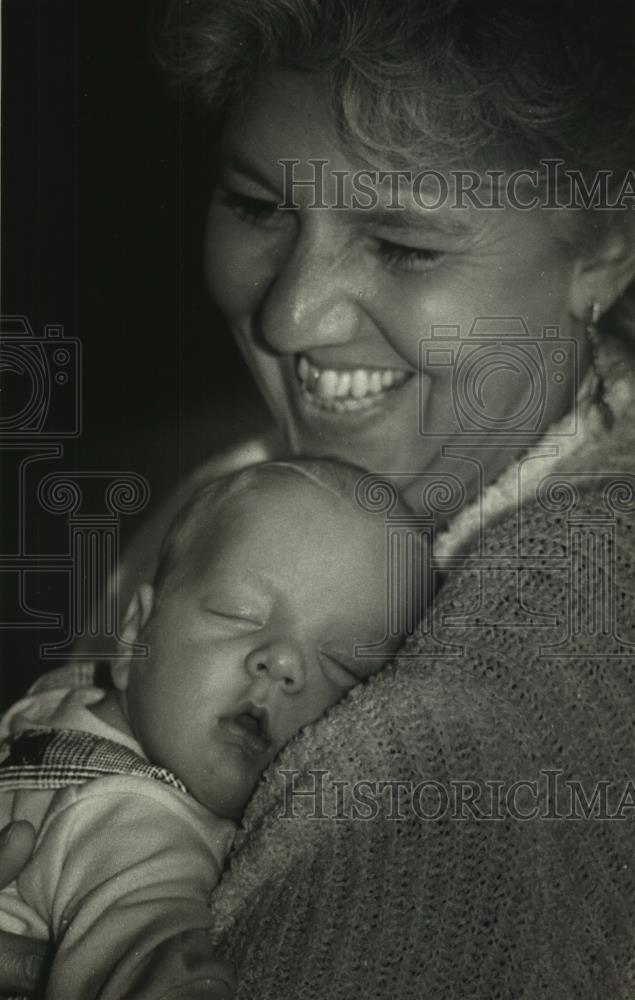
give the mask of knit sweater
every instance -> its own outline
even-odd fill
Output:
[[[633,360],[609,344],[600,357],[617,421],[609,433],[589,400],[591,379],[581,387],[576,435],[559,437],[557,427],[456,517],[434,547],[449,567],[429,618],[405,646],[401,657],[287,746],[257,788],[236,839],[229,868],[214,893],[210,913],[213,943],[238,966],[238,1000],[569,1000],[626,1000],[635,997],[635,718],[633,696],[635,653],[634,402]],[[162,515],[126,561],[124,576],[141,580],[151,564]],[[81,685],[91,680],[92,666],[77,664],[64,669],[66,682]],[[214,463],[200,471],[197,481],[225,471]],[[317,788],[323,795],[298,796],[294,791]],[[41,689],[60,681],[42,677]]]
[[[445,554],[463,554],[450,565],[428,621],[406,644],[401,658],[287,746],[252,798],[235,845],[230,868],[213,897],[213,938],[220,952],[238,965],[240,1000],[433,1000],[549,1000],[633,998],[635,994],[635,698],[635,478],[633,474],[635,381],[629,367],[617,362],[609,392],[617,420],[609,434],[592,406],[583,407],[576,439],[545,465],[539,448],[523,472],[508,473],[456,521],[454,539],[443,539]],[[321,788],[321,795],[296,795],[294,790]],[[508,482],[522,482],[512,501]]]

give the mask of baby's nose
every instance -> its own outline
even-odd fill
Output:
[[[270,642],[251,651],[246,658],[246,667],[249,674],[255,679],[266,675],[270,681],[281,683],[284,690],[290,694],[300,692],[304,687],[306,676],[302,652],[298,645],[291,641],[280,640]]]

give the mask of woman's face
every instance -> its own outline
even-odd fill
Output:
[[[408,473],[452,471],[457,461],[443,447],[455,445],[472,459],[470,478],[481,464],[488,479],[509,462],[509,449],[521,450],[529,434],[538,432],[570,407],[576,380],[569,302],[574,262],[556,239],[553,212],[443,205],[433,208],[402,185],[398,196],[404,210],[386,207],[397,195],[387,182],[376,187],[378,203],[373,209],[353,208],[338,188],[363,166],[342,148],[327,110],[326,92],[319,78],[280,71],[265,77],[229,118],[224,138],[221,171],[210,209],[206,254],[207,279],[292,450],[302,453],[337,456],[376,471]],[[276,207],[288,198],[281,159],[295,159],[294,180],[312,180],[319,172],[310,160],[325,160],[323,189],[295,184],[293,210]],[[564,350],[544,339],[544,327],[558,327]],[[311,208],[318,201],[342,207]],[[438,186],[429,195],[438,202]]]

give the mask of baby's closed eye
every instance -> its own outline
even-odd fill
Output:
[[[363,661],[338,652],[333,652],[320,649],[318,653],[319,662],[327,678],[343,688],[350,688],[366,680],[371,672]]]
[[[226,606],[221,606],[215,605],[206,605],[204,609],[205,613],[230,625],[243,626],[248,629],[260,629],[264,627],[264,623],[259,615],[253,609],[240,607]]]

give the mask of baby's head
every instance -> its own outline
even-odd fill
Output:
[[[257,465],[217,481],[200,491],[173,524],[163,544],[154,586],[142,585],[135,596],[125,623],[124,638],[148,644],[148,657],[116,660],[113,676],[128,723],[149,758],[180,776],[195,797],[219,815],[236,819],[241,813],[262,771],[292,735],[342,698],[346,691],[379,669],[382,656],[359,656],[354,649],[382,641],[386,616],[386,574],[384,518],[361,510],[353,493],[362,470],[327,460],[292,460]],[[381,649],[386,658],[398,648],[400,637],[394,637]]]

